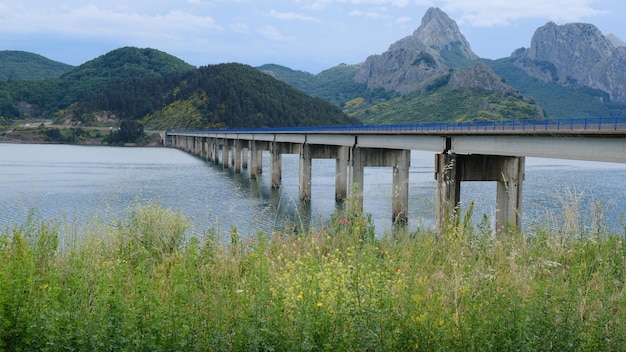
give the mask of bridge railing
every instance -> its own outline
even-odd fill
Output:
[[[483,132],[487,133],[506,132],[572,132],[609,132],[626,131],[626,117],[588,117],[586,118],[549,119],[531,119],[490,121],[454,122],[443,122],[412,124],[362,125],[335,126],[303,127],[265,128],[180,131],[167,131],[167,133],[259,133],[389,133],[422,133],[451,132],[455,133],[470,132]]]

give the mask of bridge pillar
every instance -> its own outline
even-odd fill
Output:
[[[201,143],[202,153],[202,157],[207,159],[209,158],[208,147],[208,137],[201,137]]]
[[[271,188],[278,188],[280,185],[280,181],[282,177],[282,156],[280,148],[280,143],[276,142],[272,142],[270,152],[271,150],[271,165],[270,163],[271,180],[270,184]]]
[[[232,141],[232,145],[233,143],[232,152],[232,162],[234,169],[235,173],[240,173],[241,171],[241,159],[242,151],[241,144],[242,144],[241,140],[237,139]]]
[[[222,142],[222,162],[223,168],[229,169],[229,143],[228,139],[223,139]]]
[[[250,178],[254,179],[258,178],[258,175],[262,173],[263,161],[262,156],[263,158],[263,149],[269,149],[269,145],[268,142],[262,141],[257,141],[253,140],[249,142],[251,151],[250,154],[251,161],[250,166]]]
[[[250,150],[251,148],[250,155],[250,171],[249,169],[251,179],[256,179],[257,177],[257,172],[259,160],[259,154],[257,151],[258,145],[257,147],[257,142],[253,140],[254,141],[250,141]]]
[[[311,198],[311,179],[312,165],[311,150],[311,146],[307,144],[304,144],[301,149],[300,155],[299,172],[299,190],[300,200],[305,201],[309,201]]]
[[[251,142],[250,141],[246,141],[242,143],[241,166],[243,169],[247,169],[248,167],[248,159],[249,147]]]
[[[505,232],[510,225],[521,231],[522,185],[524,179],[525,157],[482,155],[437,154],[435,162],[437,186],[437,200],[436,219],[438,231],[443,232],[448,221],[454,221],[458,215],[460,199],[461,181],[497,181],[496,210],[496,233]]]
[[[216,138],[212,138],[212,160],[214,164],[218,164],[219,162],[219,140]]]
[[[337,151],[336,164],[335,187],[335,192],[336,200],[342,200],[346,198],[347,194],[347,175],[349,152],[349,147],[343,146],[339,146]]]
[[[355,197],[357,206],[362,208],[363,204],[363,192],[364,166],[375,166],[373,167],[389,166],[393,167],[392,202],[392,220],[394,224],[407,222],[408,216],[408,182],[410,162],[410,150],[369,148],[362,148],[356,147],[352,149],[352,158],[350,165],[352,176],[350,180],[352,189],[356,189]]]

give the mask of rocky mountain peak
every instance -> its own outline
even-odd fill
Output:
[[[457,24],[438,8],[430,8],[423,17],[420,27],[410,35],[392,44],[386,52],[368,57],[355,74],[355,82],[366,83],[369,89],[382,87],[386,90],[406,93],[424,88],[443,75],[448,73],[449,68],[463,68],[471,65],[478,57],[471,49],[469,44],[458,28]]]
[[[517,60],[517,65],[523,69],[530,75],[546,81],[551,81],[570,86],[587,86],[602,90],[608,93],[612,101],[626,102],[626,71],[623,66],[626,61],[626,48],[613,39],[604,36],[598,28],[591,24],[575,23],[560,25],[550,22],[536,30],[532,38],[530,48],[523,50],[517,50],[513,55]]]
[[[455,21],[450,18],[447,14],[438,8],[430,8],[423,17],[420,27],[413,33],[414,40],[426,47],[439,51],[443,49],[447,49],[451,46],[457,47],[466,58],[474,60],[479,58],[471,49],[469,43],[460,31]]]
[[[606,35],[607,40],[608,40],[616,47],[626,47],[626,42],[625,42],[620,38],[613,34],[610,34]]]

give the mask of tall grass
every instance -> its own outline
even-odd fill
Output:
[[[515,233],[494,237],[490,231],[475,230],[464,220],[448,226],[444,234],[398,232],[377,240],[366,216],[351,210],[333,215],[327,227],[301,236],[292,233],[258,234],[251,240],[240,239],[234,231],[231,244],[224,246],[213,232],[201,238],[185,238],[187,223],[182,215],[154,204],[139,205],[125,218],[112,225],[97,224],[77,238],[65,238],[63,227],[51,222],[30,221],[6,230],[0,236],[0,349],[10,351],[107,350],[208,350],[225,351],[262,350],[266,351],[375,350],[526,351],[530,350],[567,351],[623,350],[626,345],[625,238],[599,231],[586,236],[574,236],[568,231],[538,230],[531,236]]]

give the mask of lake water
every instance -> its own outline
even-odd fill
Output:
[[[258,181],[250,180],[247,169],[239,174],[178,150],[169,148],[130,148],[89,146],[0,144],[0,228],[23,223],[31,210],[42,220],[61,219],[72,224],[84,224],[96,217],[106,222],[123,217],[137,204],[157,200],[161,206],[183,213],[189,218],[192,226],[191,233],[200,234],[211,228],[226,234],[235,226],[244,235],[259,231],[270,232],[283,227],[286,222],[322,225],[340,205],[334,199],[335,160],[313,160],[312,202],[302,206],[298,199],[298,155],[283,155],[283,173],[281,189],[270,189],[269,153],[264,151],[263,172]],[[593,223],[596,204],[602,207],[602,223],[613,231],[624,234],[626,207],[626,164],[526,158],[526,177],[523,187],[523,228],[529,229],[550,219],[558,221],[563,208],[557,197],[564,197],[569,206],[575,205],[585,226]],[[435,189],[433,153],[412,151],[409,181],[409,229],[434,227]],[[364,183],[364,211],[371,213],[377,234],[381,234],[391,229],[391,168],[366,168]],[[492,223],[495,216],[496,183],[492,182],[463,182],[462,187],[462,206],[475,201],[473,222],[480,223],[485,213]],[[569,191],[577,201],[566,197]]]

